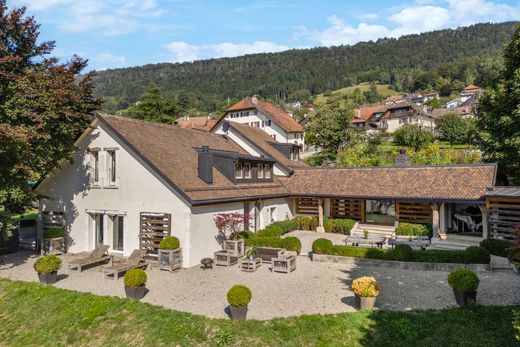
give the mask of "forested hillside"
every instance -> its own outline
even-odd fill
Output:
[[[454,30],[448,29],[416,35],[410,35],[395,39],[381,39],[376,42],[360,43],[356,45],[293,50],[277,53],[247,55],[239,57],[206,60],[179,64],[166,63],[103,71],[95,78],[97,95],[106,99],[105,108],[110,111],[127,108],[130,104],[140,99],[148,84],[155,81],[165,97],[178,101],[184,109],[191,108],[208,111],[221,110],[227,97],[234,99],[254,94],[270,99],[282,98],[287,100],[304,99],[312,95],[366,81],[376,81],[393,86],[397,91],[430,90],[440,90],[446,94],[466,83],[484,85],[491,79],[495,77],[503,44],[511,37],[517,23],[510,22],[498,24],[479,24]]]

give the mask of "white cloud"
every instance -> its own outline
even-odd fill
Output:
[[[379,15],[374,13],[369,13],[365,14],[358,16],[359,19],[364,20],[371,21],[375,20],[379,18]]]
[[[177,62],[193,61],[196,60],[210,58],[233,57],[248,54],[273,52],[277,52],[290,49],[290,47],[276,44],[272,42],[261,41],[257,41],[250,44],[244,43],[231,43],[227,42],[208,45],[191,45],[183,41],[176,41],[165,46],[173,55],[172,61]]]
[[[454,28],[460,26],[465,26],[481,22],[499,22],[511,20],[518,20],[520,16],[520,4],[511,5],[482,0],[446,0],[440,5],[434,5],[431,0],[416,0],[414,4],[403,7],[390,9],[390,14],[385,16],[388,20],[388,25],[374,24],[369,24],[362,22],[376,19],[375,14],[367,14],[358,18],[363,21],[355,27],[337,16],[329,17],[330,26],[322,31],[310,30],[304,27],[300,28],[298,32],[294,34],[295,38],[305,37],[324,45],[352,44],[362,41],[374,40],[384,37],[398,37],[408,34],[425,32],[445,28]]]

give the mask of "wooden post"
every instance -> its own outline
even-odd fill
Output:
[[[488,219],[488,209],[486,204],[482,204],[484,205],[478,205],[482,215],[482,237],[485,239],[489,238]]]
[[[433,229],[433,233],[432,237],[435,238],[440,238],[439,226],[440,222],[439,209],[439,204],[437,203],[432,203],[432,219]]]
[[[323,227],[324,213],[324,199],[320,198],[318,201],[318,226],[316,231],[319,232],[325,232],[324,225]]]

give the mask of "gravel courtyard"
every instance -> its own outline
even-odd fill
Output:
[[[376,303],[377,309],[402,310],[436,308],[441,308],[455,305],[453,292],[447,283],[447,272],[402,270],[351,266],[329,263],[314,263],[304,255],[297,258],[297,269],[289,275],[271,272],[268,264],[263,264],[256,272],[250,273],[242,272],[236,265],[230,268],[219,267],[205,271],[197,267],[170,273],[153,268],[149,270],[147,287],[149,291],[142,301],[177,310],[218,318],[226,318],[226,292],[234,284],[244,284],[251,288],[253,294],[248,317],[261,320],[306,314],[327,314],[354,311],[354,296],[350,289],[351,279],[364,275],[374,275],[380,283],[381,291]],[[520,276],[512,272],[494,273],[478,273],[481,280],[477,302],[483,305],[499,305],[520,304]],[[80,273],[74,272],[67,274],[63,271],[59,271],[59,280],[55,285],[56,287],[93,293],[99,295],[125,296],[122,279],[117,281],[104,279],[100,266]],[[26,252],[0,257],[0,277],[28,281],[37,281],[37,276],[32,267],[36,257]]]

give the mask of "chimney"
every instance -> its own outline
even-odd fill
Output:
[[[406,148],[401,148],[395,160],[395,165],[398,166],[410,166],[411,164],[411,162],[409,157],[407,154]]]
[[[258,98],[257,95],[253,95],[251,99],[252,99],[252,102],[256,104],[258,102]]]
[[[209,184],[213,183],[213,154],[209,150],[209,146],[203,146],[201,150],[198,153],[198,176],[205,182]]]

